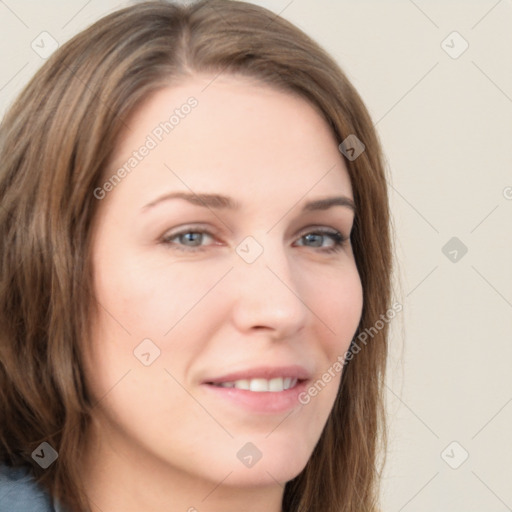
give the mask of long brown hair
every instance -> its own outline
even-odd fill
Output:
[[[93,299],[91,287],[90,230],[99,203],[92,192],[100,185],[111,153],[136,106],[155,91],[197,73],[239,74],[255,78],[278,89],[299,94],[320,109],[339,143],[352,134],[365,144],[365,150],[356,159],[346,158],[357,210],[352,236],[353,251],[363,287],[364,301],[362,317],[356,336],[376,324],[390,306],[391,247],[387,190],[380,145],[369,115],[357,92],[332,58],[295,26],[265,9],[248,3],[228,0],[211,0],[183,6],[162,2],[146,2],[111,13],[67,42],[48,59],[15,101],[0,126],[0,237],[2,241],[0,278],[0,460],[9,466],[27,466],[39,482],[73,512],[91,510],[80,481],[80,457],[94,405],[85,385],[80,347],[86,342]],[[387,324],[345,365],[337,398],[321,437],[304,470],[285,487],[283,510],[287,512],[372,512],[377,511],[379,472],[376,462],[385,444],[383,385],[387,348]],[[42,471],[30,455],[43,440],[58,451],[58,461]]]

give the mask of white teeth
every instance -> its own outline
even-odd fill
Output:
[[[251,379],[250,382],[250,390],[256,392],[264,392],[269,390],[268,385],[269,384],[268,380],[264,379]]]
[[[268,381],[268,391],[282,391],[285,389],[283,383],[285,379],[281,378],[275,378]]]
[[[294,387],[297,383],[299,379],[286,377],[285,378],[277,377],[279,378],[267,379],[258,378],[252,379],[243,379],[232,382],[223,382],[216,385],[225,388],[235,388],[245,390],[249,390],[253,392],[280,392]]]
[[[239,389],[248,390],[250,389],[250,381],[245,379],[243,380],[239,380],[234,382],[234,387]]]

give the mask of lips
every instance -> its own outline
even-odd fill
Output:
[[[302,365],[289,365],[285,366],[261,366],[205,379],[201,384],[208,400],[212,399],[222,407],[228,406],[230,410],[241,411],[244,415],[248,412],[255,414],[268,414],[272,415],[285,413],[297,407],[301,406],[298,397],[306,388],[313,375]]]
[[[290,365],[279,367],[256,367],[243,371],[235,372],[218,377],[208,378],[203,381],[204,384],[227,388],[234,388],[247,390],[256,392],[275,391],[282,391],[290,388],[294,386],[298,383],[311,378],[310,373],[303,366],[297,365]]]

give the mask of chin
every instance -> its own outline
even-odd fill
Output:
[[[244,487],[273,486],[279,484],[282,486],[287,482],[295,478],[303,470],[307,463],[311,453],[298,453],[296,448],[294,451],[288,450],[277,450],[270,446],[262,448],[261,458],[251,466],[247,466],[237,458],[235,466],[233,465],[232,460],[226,461],[225,468],[226,466],[225,476],[231,471],[233,471],[225,483],[233,486]]]
[[[305,466],[305,463],[299,467],[289,468],[291,467],[276,467],[255,469],[257,467],[249,468],[237,468],[229,477],[225,483],[235,487],[265,487],[278,485],[283,486],[289,481],[295,478],[302,470]]]

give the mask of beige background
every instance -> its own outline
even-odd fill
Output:
[[[375,121],[386,152],[390,174],[391,194],[401,283],[395,296],[405,309],[394,322],[387,392],[389,414],[390,446],[383,487],[384,512],[503,512],[512,509],[512,92],[512,4],[511,0],[451,1],[358,1],[255,0],[295,23],[312,36],[334,55],[360,92]],[[61,43],[101,16],[127,3],[95,0],[51,1],[5,0],[0,2],[0,114],[44,60],[30,46],[44,30]],[[456,246],[441,249],[454,236],[469,249],[463,257]],[[466,45],[470,44],[465,52],[453,59]]]

